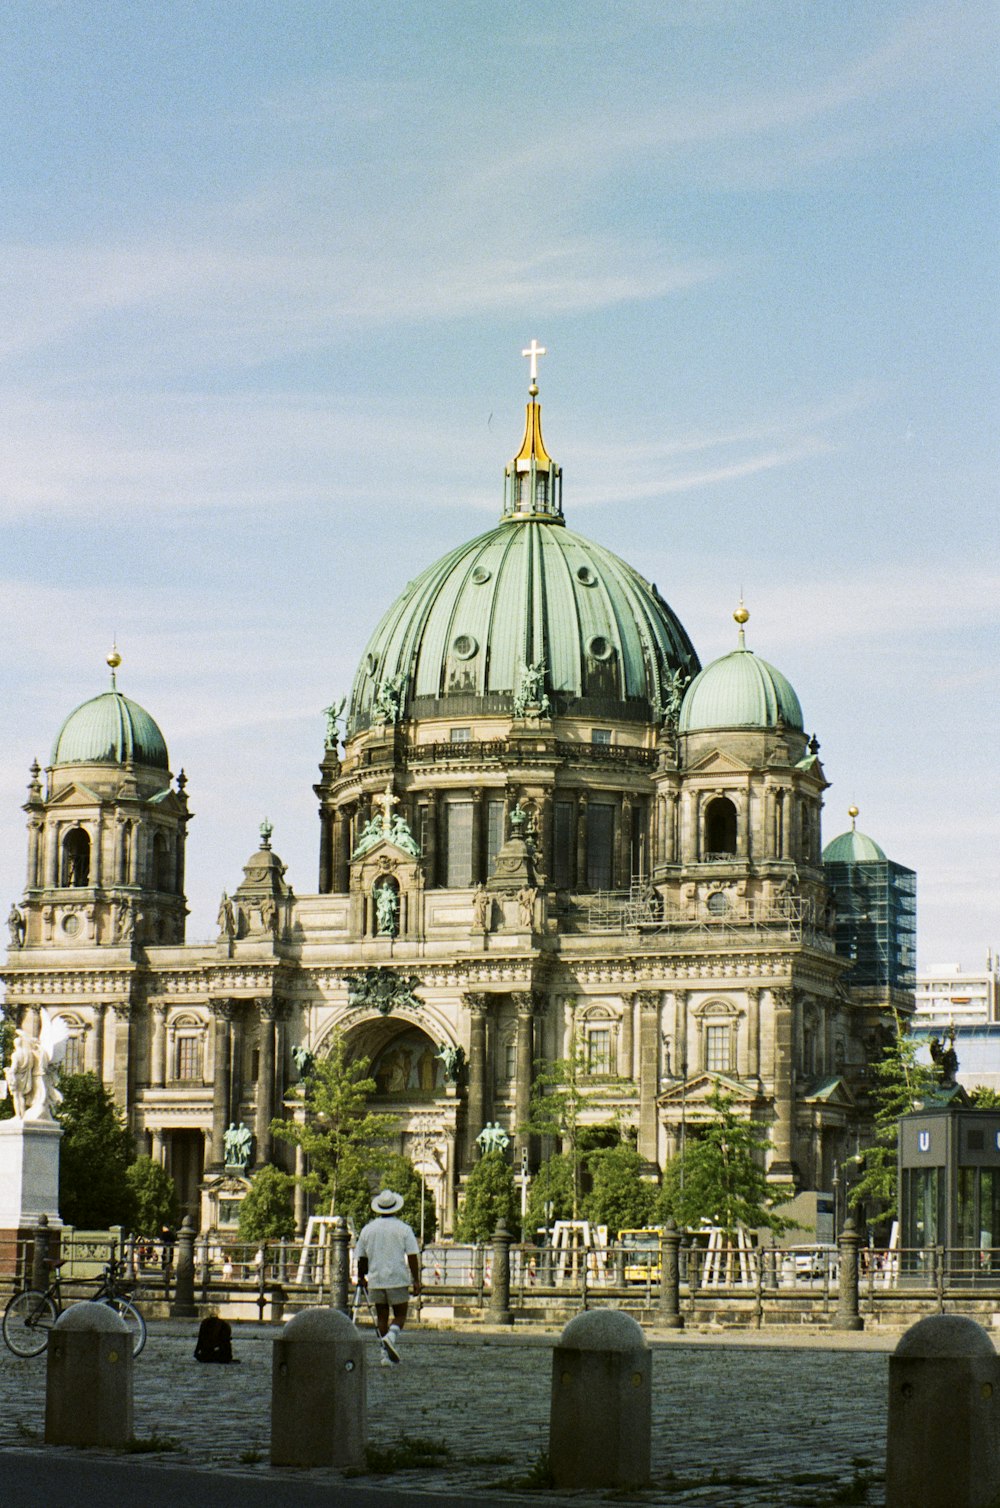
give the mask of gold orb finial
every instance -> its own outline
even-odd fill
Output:
[[[853,805],[848,808],[848,814],[851,819],[852,825],[852,832],[855,828],[856,820],[859,814],[859,808],[855,805]]]
[[[106,657],[106,662],[113,671],[119,667],[122,661],[122,658],[115,645],[112,650]]]
[[[734,611],[733,616],[734,620],[742,627],[748,620],[750,615],[741,598],[738,608]]]

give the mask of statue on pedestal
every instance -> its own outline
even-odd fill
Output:
[[[23,1028],[17,1028],[11,1060],[4,1071],[5,1083],[13,1101],[15,1116],[23,1121],[52,1122],[51,1108],[62,1102],[62,1096],[55,1083],[55,1069],[64,1057],[69,1031],[63,1019],[54,1019],[43,1008],[38,1039],[34,1038]]]

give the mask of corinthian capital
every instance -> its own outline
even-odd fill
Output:
[[[484,992],[463,992],[462,999],[467,1010],[474,1014],[480,1014],[485,1013],[488,1003],[488,995]]]

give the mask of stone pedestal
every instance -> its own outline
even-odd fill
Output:
[[[62,1130],[56,1122],[13,1119],[0,1122],[0,1257],[5,1258],[4,1265],[13,1271],[13,1259],[18,1240],[33,1236],[41,1215],[47,1216],[50,1232],[58,1232],[62,1225],[58,1208],[59,1148]]]

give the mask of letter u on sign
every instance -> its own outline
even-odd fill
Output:
[[[930,1132],[926,1130],[918,1132],[918,1147],[921,1152],[928,1152],[930,1149]]]

